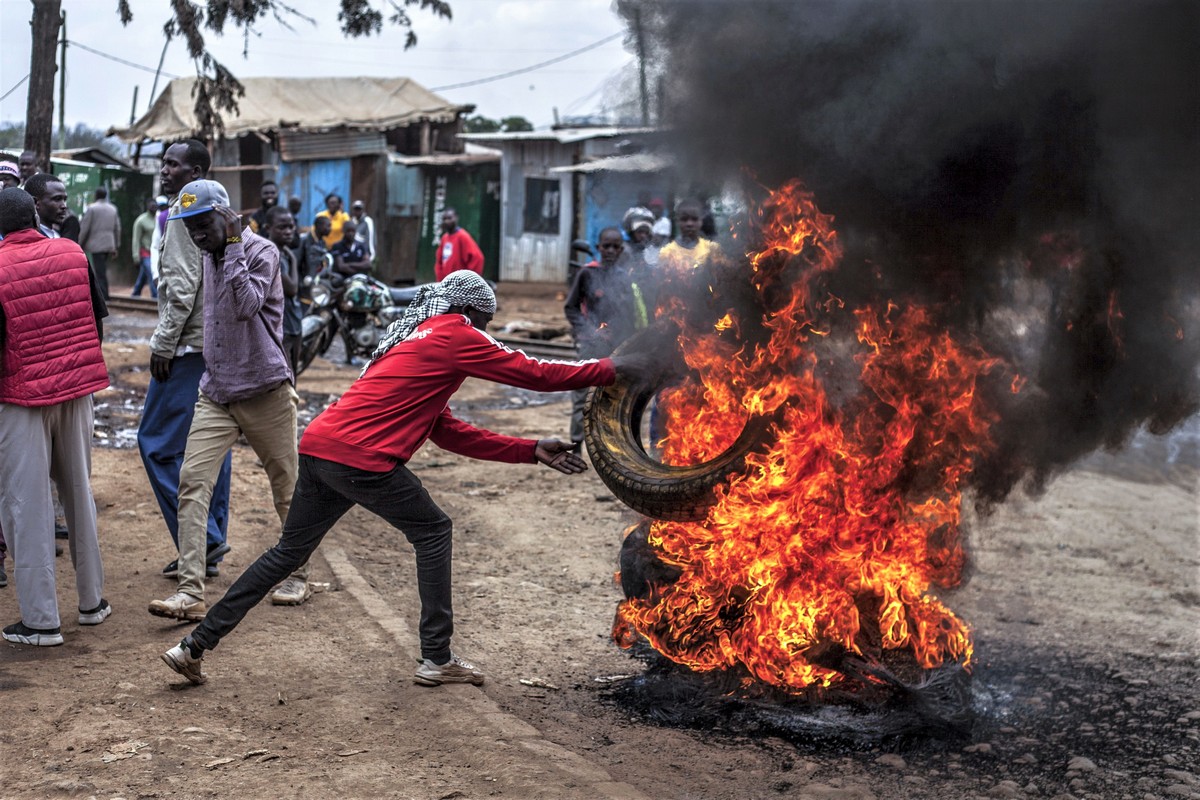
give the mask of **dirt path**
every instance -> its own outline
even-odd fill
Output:
[[[608,635],[619,591],[612,580],[621,533],[633,519],[591,473],[572,479],[541,468],[476,463],[427,447],[412,466],[455,521],[456,648],[488,670],[487,686],[426,689],[413,685],[416,605],[411,552],[396,533],[360,509],[349,513],[322,546],[313,578],[330,586],[299,609],[260,606],[207,661],[208,685],[183,688],[157,657],[187,629],[147,615],[146,603],[172,589],[157,573],[173,553],[135,450],[97,447],[93,470],[113,616],[97,629],[81,629],[65,614],[63,647],[38,649],[0,644],[0,798],[90,797],[685,798],[1132,798],[1200,797],[1200,507],[1193,461],[1163,477],[1139,471],[1140,483],[1098,472],[1070,472],[1041,499],[1012,502],[991,518],[970,522],[975,574],[948,602],[975,627],[979,657],[974,680],[977,721],[968,740],[891,741],[883,748],[794,735],[742,714],[708,718],[705,730],[663,727],[608,698],[614,677],[642,672],[643,664],[612,645]],[[455,403],[456,413],[498,431],[531,436],[565,433],[570,401],[469,382]],[[236,449],[231,554],[209,592],[213,600],[278,533],[265,479],[247,448]],[[133,320],[105,349],[119,388],[107,395],[111,442],[123,442],[121,416],[137,417],[126,401],[145,383],[145,348]],[[351,381],[356,371],[322,360],[299,383],[309,415]],[[508,301],[509,315],[554,314],[554,294]],[[76,603],[68,560],[59,559],[60,607],[68,611]],[[16,619],[12,586],[0,591],[0,621]]]

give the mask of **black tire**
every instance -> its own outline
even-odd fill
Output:
[[[658,381],[635,383],[618,377],[617,383],[592,390],[585,413],[585,439],[592,462],[599,476],[618,499],[637,512],[655,519],[678,521],[696,521],[704,519],[715,498],[715,490],[731,476],[745,471],[747,457],[769,441],[769,433],[774,420],[770,417],[751,417],[736,441],[722,454],[704,463],[687,466],[671,466],[656,461],[646,453],[639,435],[642,418],[651,399],[671,377],[664,374]],[[617,351],[628,351],[661,342],[662,332],[646,328]]]

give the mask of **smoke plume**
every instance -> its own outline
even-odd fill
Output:
[[[984,501],[998,501],[1023,482],[1034,490],[1065,465],[1100,447],[1120,447],[1140,426],[1162,433],[1197,411],[1200,344],[1197,298],[1200,164],[1200,7],[1194,0],[932,1],[618,0],[634,37],[640,30],[659,79],[664,126],[681,181],[709,194],[748,175],[768,187],[799,176],[814,193],[822,212],[833,214],[846,251],[843,264],[827,289],[851,304],[883,298],[931,305],[946,325],[1007,360],[1025,383],[1020,392],[994,390],[1001,413],[995,454],[975,468],[975,489]]]

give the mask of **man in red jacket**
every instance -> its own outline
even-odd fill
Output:
[[[4,640],[25,645],[50,646],[63,644],[56,594],[54,520],[50,475],[55,477],[64,506],[79,603],[79,625],[97,625],[110,615],[112,609],[102,596],[104,579],[89,472],[93,421],[92,394],[109,385],[94,312],[87,259],[79,245],[69,240],[46,238],[38,229],[34,198],[22,189],[10,188],[0,192],[0,356],[0,499],[0,523],[11,546],[21,620],[2,629]]]
[[[301,439],[299,477],[280,541],[249,567],[188,637],[161,657],[174,670],[198,685],[206,680],[200,668],[204,650],[213,649],[272,588],[311,555],[327,531],[356,504],[378,514],[404,534],[415,550],[421,611],[419,629],[423,661],[413,679],[423,686],[462,681],[482,685],[484,673],[451,652],[451,522],[405,464],[426,440],[460,455],[507,463],[541,463],[566,474],[582,473],[587,466],[568,443],[552,439],[519,439],[476,428],[454,417],[446,403],[468,376],[535,390],[559,391],[614,382],[617,371],[637,374],[646,370],[642,358],[632,357],[574,362],[538,360],[504,346],[484,332],[495,310],[495,296],[487,283],[473,272],[460,271],[420,292],[402,319],[393,324],[360,377],[343,396],[312,421]]]
[[[442,215],[442,235],[437,252],[435,267],[435,280],[441,281],[450,274],[459,270],[468,270],[482,276],[483,272],[484,260],[481,250],[468,232],[458,226],[458,216],[455,208],[446,208]]]

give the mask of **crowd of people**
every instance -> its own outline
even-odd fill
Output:
[[[137,438],[149,485],[178,554],[161,572],[176,583],[174,593],[147,606],[152,615],[200,623],[161,659],[194,684],[205,682],[201,661],[267,594],[278,605],[299,605],[309,596],[307,562],[325,534],[353,506],[362,505],[401,532],[416,550],[421,660],[412,677],[417,684],[483,683],[484,672],[451,650],[453,627],[450,573],[452,523],[405,464],[425,440],[458,454],[497,462],[543,464],[569,475],[587,468],[569,441],[509,437],[473,427],[451,415],[447,402],[469,376],[540,391],[564,391],[611,383],[619,373],[639,375],[648,365],[635,356],[592,358],[577,362],[538,360],[499,344],[485,332],[497,304],[492,287],[480,276],[451,209],[443,217],[442,279],[422,288],[401,319],[391,325],[360,377],[297,437],[297,392],[287,345],[289,305],[313,252],[324,246],[342,272],[369,264],[375,241],[369,217],[343,214],[335,194],[305,234],[297,230],[292,209],[280,208],[264,185],[262,214],[244,226],[221,183],[206,178],[212,159],[202,142],[187,139],[165,149],[159,175],[164,194],[138,219],[133,246],[157,294],[159,318],[150,342],[150,380]],[[105,580],[89,473],[94,393],[109,385],[101,346],[106,285],[82,246],[54,230],[66,214],[66,189],[55,176],[36,172],[0,194],[0,499],[0,520],[11,550],[20,619],[2,629],[6,641],[30,647],[64,643],[55,587],[53,479],[59,485],[76,579],[80,626],[100,625],[113,611],[103,594]],[[266,474],[282,530],[279,541],[240,575],[220,601],[209,607],[205,586],[232,547],[228,539],[232,445],[245,436]]]

